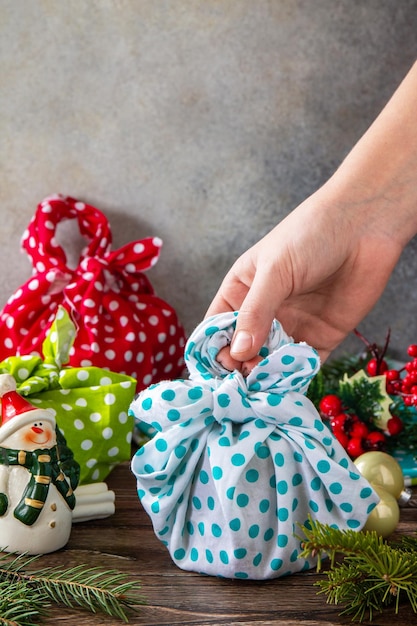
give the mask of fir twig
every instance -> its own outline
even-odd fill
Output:
[[[22,626],[33,626],[32,619],[40,617],[51,603],[63,604],[71,608],[79,607],[95,613],[99,611],[128,622],[126,609],[145,602],[138,594],[140,586],[139,581],[128,581],[126,575],[115,570],[104,571],[99,568],[80,565],[71,568],[49,567],[36,570],[28,569],[40,556],[32,557],[2,553],[0,557],[0,592],[3,585],[6,593],[4,602],[0,604],[0,624],[11,624]]]
[[[395,544],[390,545],[375,532],[359,532],[351,530],[342,531],[310,519],[309,524],[302,527],[304,536],[302,557],[318,555],[318,571],[321,566],[321,554],[327,554],[330,558],[330,566],[327,572],[327,578],[316,583],[321,589],[319,593],[327,594],[327,602],[346,606],[342,613],[351,615],[353,620],[363,621],[367,617],[371,622],[375,613],[380,613],[385,607],[394,605],[397,614],[400,608],[400,601],[407,600],[413,611],[417,614],[417,539],[407,537]],[[344,557],[342,561],[337,560],[338,555]]]

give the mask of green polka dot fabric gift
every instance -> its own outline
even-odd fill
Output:
[[[246,377],[238,370],[227,371],[217,359],[220,350],[229,344],[235,327],[236,313],[227,313],[203,321],[190,337],[184,352],[190,379],[159,383],[140,393],[130,406],[139,427],[156,433],[134,456],[132,464],[142,505],[151,517],[156,535],[167,547],[174,562],[182,569],[229,578],[264,579],[282,576],[312,567],[315,559],[299,558],[301,544],[299,524],[308,524],[309,517],[342,529],[361,529],[378,501],[378,497],[325,425],[305,393],[311,379],[320,367],[317,353],[306,344],[293,342],[275,320],[267,342],[261,351],[262,359]]]
[[[134,378],[94,366],[82,367],[65,367],[76,335],[76,329],[65,309],[59,306],[55,319],[50,328],[42,345],[43,358],[35,354],[8,357],[0,363],[0,373],[11,373],[15,379],[18,393],[27,397],[34,406],[51,409],[55,416],[57,424],[80,467],[80,484],[103,481],[115,465],[131,458],[131,439],[133,427],[133,420],[128,414],[128,409],[136,391],[136,382]]]

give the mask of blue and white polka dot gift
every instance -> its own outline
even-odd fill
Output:
[[[161,382],[140,393],[130,407],[139,427],[156,434],[134,456],[132,464],[142,505],[151,518],[156,535],[167,547],[174,562],[182,569],[230,578],[263,579],[278,577],[313,567],[315,560],[300,558],[300,525],[307,523],[309,516],[339,529],[361,529],[379,499],[322,421],[314,406],[305,395],[310,381],[320,367],[318,354],[306,344],[293,342],[275,320],[266,344],[261,351],[262,361],[245,377],[237,370],[229,372],[216,360],[219,350],[231,342],[237,313],[226,313],[207,319],[196,328],[186,345],[185,357],[190,379]]]

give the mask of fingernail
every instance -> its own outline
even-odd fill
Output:
[[[233,339],[231,346],[231,350],[235,355],[241,353],[246,352],[252,348],[253,342],[253,337],[249,332],[245,331],[239,331]]]

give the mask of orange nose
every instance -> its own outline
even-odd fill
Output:
[[[43,433],[43,429],[39,427],[33,426],[32,429],[34,432],[38,434]]]

